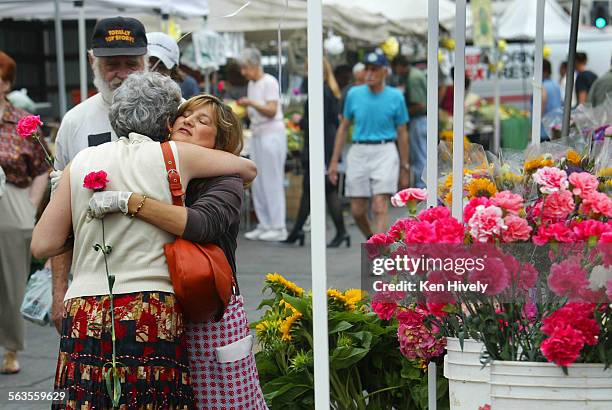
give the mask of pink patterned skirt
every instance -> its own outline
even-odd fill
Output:
[[[187,323],[185,333],[187,341],[187,350],[190,362],[191,380],[197,408],[201,410],[210,410],[214,409],[225,410],[241,409],[252,410],[267,409],[260,385],[254,355],[251,351],[245,358],[233,362],[219,363],[216,358],[215,349],[243,339],[249,335],[249,331],[247,319],[244,309],[242,296],[233,296],[231,301],[221,321],[198,324]]]

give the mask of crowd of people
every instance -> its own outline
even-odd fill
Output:
[[[23,322],[19,310],[29,269],[29,257],[51,257],[53,276],[52,319],[61,335],[54,389],[67,391],[67,401],[56,408],[110,408],[112,401],[104,374],[115,350],[121,388],[120,405],[138,408],[266,408],[251,347],[252,341],[237,280],[235,255],[244,185],[252,182],[258,170],[253,162],[240,156],[243,135],[240,121],[228,106],[212,95],[197,95],[185,101],[178,83],[169,72],[157,73],[150,49],[144,27],[137,19],[111,18],[98,21],[92,37],[90,60],[98,93],[67,112],[57,134],[51,199],[34,228],[34,210],[48,184],[50,167],[44,162],[44,150],[31,139],[20,138],[16,130],[18,120],[28,115],[3,99],[1,167],[7,172],[7,189],[0,203],[2,276],[1,343],[6,350],[2,373],[17,373],[20,369],[16,353],[23,349]],[[175,296],[163,247],[177,236],[193,242],[214,243],[223,251],[236,279],[229,305],[218,322],[189,323]],[[185,207],[172,205],[169,180],[160,145],[169,140],[185,190]],[[100,226],[90,218],[103,218],[105,242],[113,245],[113,327],[109,306],[111,299],[102,254],[92,251],[93,244],[100,241]],[[84,177],[93,170],[105,170],[108,178],[105,191],[95,193],[83,187]],[[7,93],[15,77],[16,63],[3,53],[0,60],[3,93]],[[108,33],[118,31],[131,33],[131,39],[118,39]],[[23,155],[7,155],[10,149]],[[14,246],[17,236],[21,246]]]

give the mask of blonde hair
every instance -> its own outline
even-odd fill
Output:
[[[214,149],[217,149],[239,155],[243,147],[243,137],[241,121],[232,110],[232,109],[215,96],[207,94],[202,94],[190,98],[179,107],[177,114],[177,118],[182,115],[186,111],[190,110],[192,111],[204,106],[209,105],[212,107],[213,117],[217,130]]]
[[[339,87],[332,69],[332,67],[328,60],[325,58],[323,59],[324,75],[324,80],[330,88],[332,92],[336,98],[340,98],[342,94]]]

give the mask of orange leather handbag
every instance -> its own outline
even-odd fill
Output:
[[[165,245],[164,249],[175,294],[183,309],[183,313],[187,320],[193,323],[200,323],[213,320],[217,322],[221,319],[230,300],[235,283],[234,276],[230,265],[222,249],[214,244],[201,245],[178,237],[174,242]],[[161,146],[166,167],[173,205],[183,206],[182,196],[183,192],[179,173],[176,167],[173,153],[169,143],[164,141]]]

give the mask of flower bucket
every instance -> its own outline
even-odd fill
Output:
[[[526,409],[545,408],[567,410],[583,409],[594,410],[612,409],[612,369],[604,370],[604,364],[574,364],[568,367],[568,377],[564,374],[561,368],[552,363],[494,361],[491,366],[490,392],[491,396],[491,408],[496,409]]]
[[[449,390],[450,406],[452,410],[476,410],[480,406],[490,403],[489,396],[490,365],[483,368],[480,362],[480,354],[483,349],[483,344],[472,339],[464,339],[464,348],[462,352],[458,338],[447,338],[447,353],[444,359],[444,375],[449,381]]]

